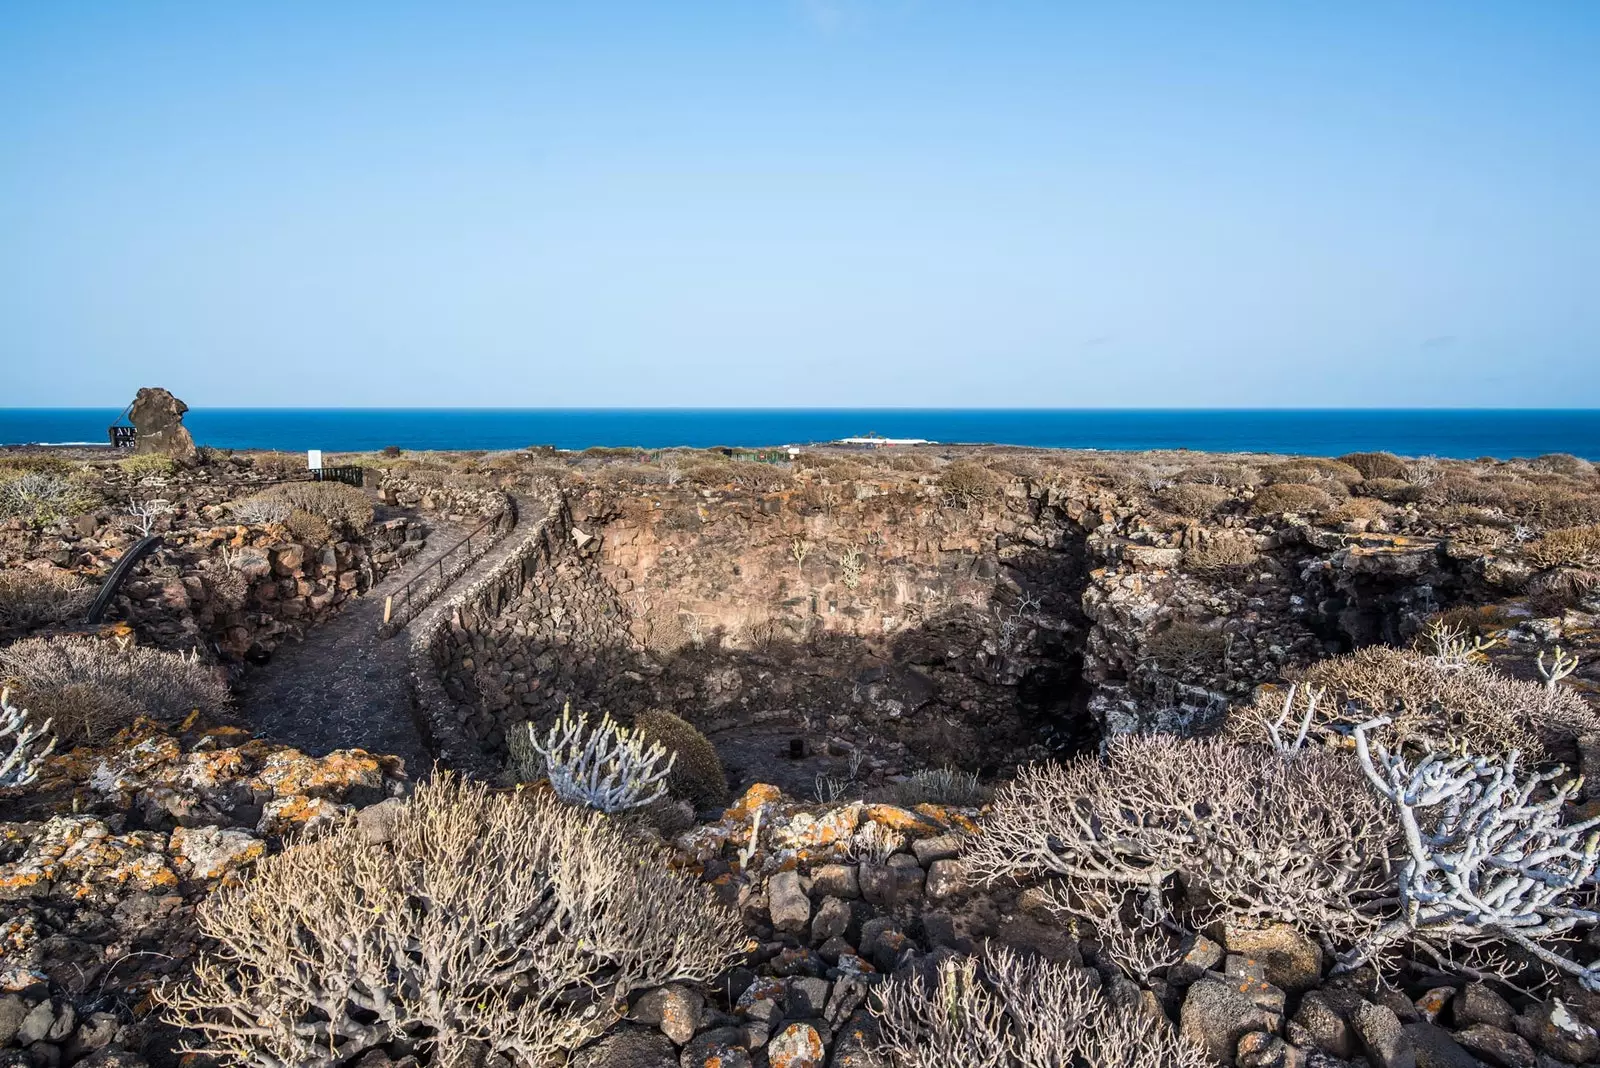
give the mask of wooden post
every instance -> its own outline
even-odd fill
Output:
[[[393,595],[387,595],[385,601],[383,619],[383,624],[386,625],[390,622],[393,604]]]

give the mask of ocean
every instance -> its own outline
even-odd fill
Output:
[[[237,449],[368,451],[394,445],[410,450],[515,449],[539,444],[577,450],[592,446],[754,446],[816,443],[869,434],[950,443],[988,443],[1041,447],[1123,450],[1185,448],[1200,451],[1249,451],[1330,456],[1368,450],[1457,458],[1533,456],[1557,451],[1600,460],[1600,410],[1369,410],[807,409],[325,409],[195,408],[184,419],[198,444]],[[103,442],[118,409],[0,409],[0,444]]]

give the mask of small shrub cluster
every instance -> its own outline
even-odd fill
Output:
[[[1566,567],[1586,568],[1600,565],[1600,523],[1581,526],[1556,528],[1547,531],[1524,548],[1523,554],[1528,561],[1541,568]]]
[[[1049,879],[1045,887],[1071,913],[1087,893],[1099,893],[1114,903],[1101,916],[1115,913],[1124,888],[1142,885],[1152,893],[1176,880],[1184,887],[1191,930],[1224,916],[1290,924],[1315,935],[1334,934],[1351,939],[1374,930],[1378,921],[1357,906],[1380,895],[1390,830],[1378,800],[1366,787],[1361,771],[1343,754],[1311,747],[1288,760],[1269,749],[1216,739],[1184,740],[1162,735],[1123,735],[1110,740],[1105,760],[1086,757],[1069,763],[1030,766],[998,794],[981,830],[962,853],[968,871],[993,883],[1019,876]]]
[[[1158,495],[1158,502],[1169,511],[1181,516],[1198,518],[1211,515],[1222,505],[1231,499],[1230,491],[1222,486],[1203,483],[1181,483],[1162,490]]]
[[[976,774],[947,766],[942,768],[919,769],[902,782],[895,784],[892,791],[896,803],[905,807],[913,807],[923,803],[959,807],[978,807],[988,803],[993,791],[981,783]]]
[[[0,473],[0,518],[20,518],[34,523],[45,524],[80,514],[94,506],[95,497],[82,483],[76,474],[62,474],[42,470]]]
[[[73,573],[55,569],[43,570],[9,568],[0,570],[0,629],[25,629],[40,625],[60,623],[80,617],[95,597],[95,587]]]
[[[194,710],[216,713],[228,707],[229,691],[210,669],[193,657],[146,647],[79,637],[23,639],[0,650],[0,674],[37,716],[53,719],[63,745],[102,742],[140,716],[170,722],[180,720]]]
[[[1227,638],[1220,630],[1183,620],[1175,620],[1149,638],[1145,646],[1145,652],[1162,666],[1174,669],[1212,666],[1221,660],[1227,647]]]
[[[1313,515],[1330,511],[1335,507],[1335,501],[1327,491],[1319,487],[1302,483],[1284,482],[1270,484],[1258,490],[1252,503],[1253,510],[1259,515],[1284,514]]]
[[[1359,452],[1338,457],[1338,461],[1357,471],[1363,479],[1402,480],[1406,477],[1408,468],[1404,460],[1394,454],[1386,452]]]
[[[1001,479],[982,464],[969,461],[959,461],[949,465],[941,472],[938,484],[947,499],[956,504],[966,506],[981,503],[995,496],[1001,487]]]
[[[1212,1062],[1203,1049],[1180,1037],[1166,1020],[1143,1012],[1135,1005],[1114,1005],[1101,990],[1100,976],[1084,969],[996,947],[981,962],[973,957],[944,959],[930,972],[894,977],[880,992],[878,1011],[883,1051],[897,1068],[950,1068],[981,1065],[987,1068],[1038,1068],[1079,1065],[1089,1068],[1204,1068]]]
[[[184,983],[161,994],[170,1022],[204,1036],[206,1051],[229,1062],[267,1067],[352,1064],[364,1051],[395,1043],[416,1048],[437,1065],[471,1064],[475,1046],[524,1066],[558,1063],[620,1019],[632,992],[673,982],[706,982],[733,961],[742,946],[739,921],[691,877],[673,869],[665,852],[637,840],[606,818],[527,791],[497,794],[443,775],[423,784],[393,815],[378,843],[353,822],[259,862],[241,884],[208,897],[197,914],[201,930],[214,944]]]
[[[1341,495],[1351,487],[1363,481],[1364,476],[1358,468],[1339,461],[1316,458],[1298,458],[1267,466],[1262,472],[1264,479],[1270,484],[1317,484],[1328,488]]]
[[[1419,651],[1372,646],[1316,663],[1301,674],[1300,686],[1322,693],[1310,730],[1312,735],[1335,745],[1345,745],[1357,724],[1378,715],[1392,720],[1375,739],[1391,746],[1411,750],[1464,748],[1477,753],[1498,753],[1514,748],[1538,756],[1550,746],[1566,746],[1577,736],[1600,730],[1600,718],[1571,690],[1511,678],[1485,664],[1454,661]],[[1282,716],[1283,695],[1269,692],[1230,714],[1227,731],[1242,741],[1266,742],[1267,726]]]
[[[1212,534],[1184,551],[1185,568],[1203,575],[1225,576],[1240,574],[1257,565],[1261,558],[1253,537],[1247,534]]]
[[[297,540],[313,544],[324,544],[333,538],[336,526],[360,532],[372,523],[376,511],[371,498],[359,488],[335,482],[292,482],[273,486],[231,506],[236,518],[246,522],[285,522]]]
[[[661,745],[668,753],[676,756],[667,780],[668,793],[673,797],[687,801],[699,809],[724,807],[729,803],[730,795],[726,774],[717,752],[708,739],[690,723],[665,710],[647,710],[635,718],[635,730],[645,743]]]
[[[125,458],[117,462],[117,466],[125,475],[135,479],[153,478],[162,479],[172,476],[177,468],[176,462],[168,456],[154,453],[148,453]]]

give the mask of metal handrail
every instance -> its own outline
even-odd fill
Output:
[[[465,536],[439,554],[434,563],[408,581],[386,599],[382,627],[388,628],[396,611],[408,606],[420,585],[427,579],[430,584],[428,588],[434,592],[443,589],[453,576],[446,576],[445,561],[465,546],[465,558],[472,561],[472,540],[487,532],[491,534],[502,533],[515,527],[518,518],[515,499],[508,495],[506,507],[493,516],[487,518]]]
[[[161,546],[163,542],[163,535],[154,534],[145,537],[124,553],[105,580],[84,619],[86,625],[98,624],[120,588],[128,578],[139,561]]]

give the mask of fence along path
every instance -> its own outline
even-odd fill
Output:
[[[315,756],[337,749],[354,748],[402,757],[413,780],[426,775],[432,763],[412,709],[408,670],[409,642],[381,637],[385,600],[416,577],[436,573],[441,559],[458,545],[466,531],[457,527],[436,530],[427,547],[403,572],[388,577],[363,596],[349,600],[334,619],[310,631],[302,642],[282,645],[269,662],[247,674],[240,707],[255,733],[293,746]],[[447,586],[476,581],[516,548],[518,539],[504,536],[462,573],[455,575]]]

